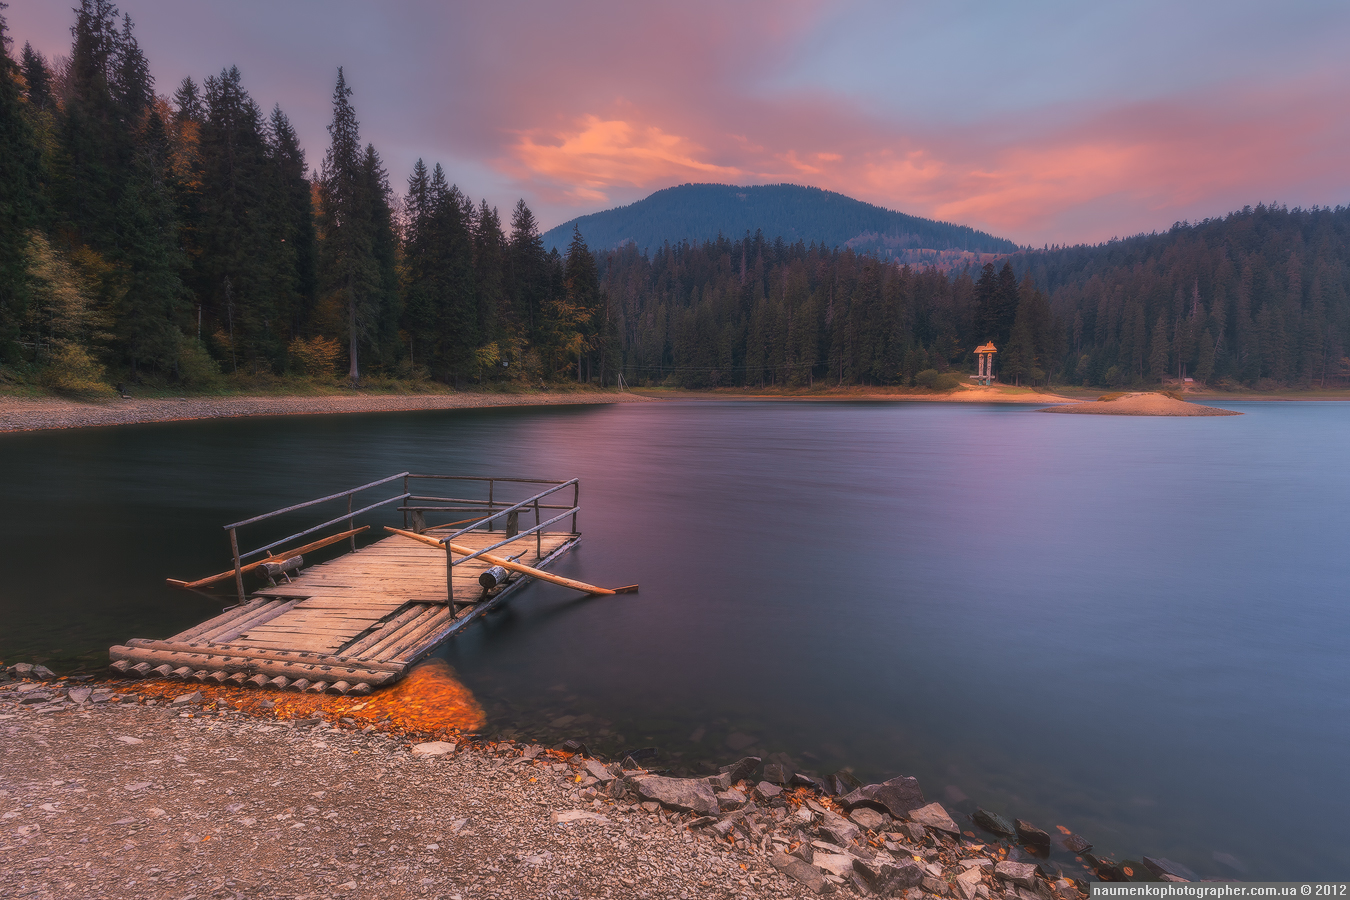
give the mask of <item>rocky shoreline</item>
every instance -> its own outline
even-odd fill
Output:
[[[198,397],[175,399],[125,399],[85,403],[55,398],[0,397],[0,432],[28,431],[253,416],[277,416],[383,412],[519,406],[646,402],[652,399],[623,391],[590,391],[507,394],[487,393],[457,393],[445,394],[258,397]]]
[[[15,896],[34,897],[359,897],[400,898],[635,897],[648,898],[869,896],[963,900],[1083,900],[1090,880],[1184,880],[1196,877],[1167,859],[1120,863],[1092,853],[1091,843],[1074,834],[1047,832],[982,809],[959,825],[940,804],[927,802],[913,777],[861,786],[844,771],[823,779],[749,756],[703,778],[670,778],[630,757],[608,765],[572,741],[555,750],[512,740],[483,742],[461,733],[401,734],[342,715],[274,720],[196,691],[154,697],[147,683],[59,679],[39,667],[18,666],[0,689],[0,850]]]

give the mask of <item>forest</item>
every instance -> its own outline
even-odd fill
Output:
[[[996,371],[1005,383],[1120,387],[1189,378],[1217,387],[1344,387],[1350,378],[1350,210],[1259,205],[1216,218],[1100,245],[1011,250],[996,258],[917,268],[845,246],[753,232],[592,252],[576,228],[564,251],[546,248],[533,214],[521,199],[504,223],[495,206],[462,193],[439,164],[419,161],[396,190],[375,146],[361,141],[355,89],[336,71],[329,147],[314,168],[282,109],[261,110],[235,67],[159,92],[130,20],[108,0],[80,0],[69,57],[46,59],[27,44],[18,51],[0,22],[0,386],[36,384],[61,393],[98,393],[116,382],[189,390],[288,378],[437,382],[456,387],[577,381],[602,385],[744,386],[895,385],[947,388],[973,366],[972,348],[991,339],[999,349]]]

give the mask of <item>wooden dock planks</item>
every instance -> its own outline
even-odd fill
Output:
[[[291,582],[262,588],[246,603],[164,641],[134,639],[111,649],[115,669],[128,673],[191,673],[176,676],[198,681],[248,678],[256,684],[260,675],[276,688],[298,683],[308,690],[363,693],[373,687],[397,680],[417,661],[472,617],[487,610],[531,578],[520,575],[486,595],[477,580],[488,565],[476,559],[453,567],[455,604],[446,604],[446,553],[397,534],[300,572]],[[544,533],[537,544],[533,534],[494,552],[509,557],[523,552],[520,562],[541,568],[574,546],[580,536],[568,533]],[[501,532],[474,531],[456,537],[456,543],[477,549],[486,548],[505,538]]]

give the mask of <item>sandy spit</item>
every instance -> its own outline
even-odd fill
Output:
[[[1181,401],[1156,392],[1138,392],[1126,394],[1116,399],[1077,403],[1069,405],[1046,408],[1043,412],[1106,415],[1183,417],[1190,416],[1228,416],[1239,415],[1243,413]]]
[[[490,407],[645,402],[651,399],[627,392],[540,393],[518,394],[461,393],[428,395],[386,395],[194,398],[113,400],[98,402],[79,402],[65,399],[0,397],[0,432],[25,431],[162,422],[208,418],[430,410]]]

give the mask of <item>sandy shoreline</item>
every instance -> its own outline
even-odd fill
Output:
[[[1046,408],[1040,411],[1055,413],[1128,416],[1181,417],[1233,416],[1241,413],[1181,400],[1156,392],[1132,392],[1118,396],[1106,395],[1099,400]]]
[[[84,402],[54,398],[30,398],[0,397],[0,432],[8,432],[151,423],[211,418],[306,415],[550,405],[574,405],[649,402],[650,398],[627,392],[547,392],[516,394],[462,393],[423,395],[388,395],[253,397],[192,397],[180,399],[143,399]]]

